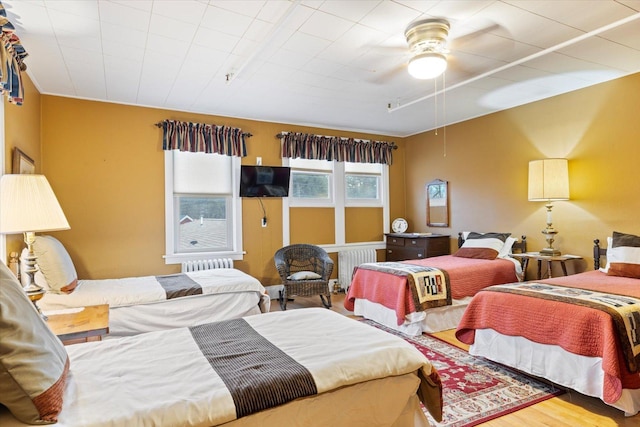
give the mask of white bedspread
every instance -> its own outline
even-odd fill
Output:
[[[115,279],[89,280],[79,280],[76,289],[70,294],[55,294],[49,292],[37,303],[43,311],[91,305],[108,304],[111,308],[145,304],[167,300],[164,288],[160,285],[155,276],[146,276]],[[267,291],[257,279],[237,269],[230,269],[223,268],[184,273],[202,287],[202,295],[255,291],[262,295]],[[193,295],[179,298],[193,298],[199,295]]]
[[[181,426],[213,426],[236,419],[234,403],[228,390],[201,352],[187,327],[145,334],[121,339],[75,345],[67,347],[70,358],[70,373],[58,426],[140,426],[144,425]],[[381,378],[398,376],[422,370],[428,376],[432,371],[432,365],[417,349],[402,339],[367,325],[322,308],[309,308],[245,317],[246,322],[261,335],[307,369],[313,377],[319,394],[351,385]]]

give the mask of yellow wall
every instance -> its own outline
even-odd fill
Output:
[[[22,80],[24,91],[24,101],[22,106],[17,106],[6,101],[6,97],[1,97],[4,103],[5,149],[5,173],[12,173],[12,161],[14,148],[18,148],[35,161],[36,173],[40,173],[42,169],[41,144],[40,94],[26,73],[22,73]],[[7,235],[7,254],[14,252],[20,252],[24,245],[22,235]]]
[[[55,190],[71,226],[70,230],[53,233],[67,248],[74,262],[80,278],[100,278],[172,273],[180,270],[178,265],[165,265],[162,257],[165,251],[164,220],[164,156],[161,149],[162,133],[154,124],[166,119],[202,122],[237,127],[254,135],[247,140],[248,156],[241,161],[245,164],[255,164],[258,156],[267,165],[281,165],[279,139],[274,136],[282,131],[302,132],[398,142],[398,138],[389,138],[384,136],[287,125],[104,103],[42,95],[42,152],[46,161],[43,169]],[[257,199],[243,199],[243,244],[246,254],[243,261],[235,263],[238,268],[256,277],[266,285],[279,283],[272,256],[282,245],[282,200],[277,198],[262,199],[269,225],[261,227],[262,209]],[[307,209],[291,209],[291,242],[334,243],[334,219],[332,210],[315,210],[311,216]],[[392,212],[397,216],[404,215],[404,200],[394,197],[397,205]],[[393,179],[403,179],[403,171],[397,170],[391,173]],[[381,220],[376,220],[373,226],[380,237]]]
[[[390,218],[406,217],[413,232],[431,231],[451,234],[452,249],[459,230],[502,231],[527,235],[531,251],[544,245],[545,216],[543,203],[527,202],[527,167],[529,160],[551,157],[568,157],[572,200],[554,203],[553,219],[559,233],[555,245],[565,253],[581,254],[586,260],[576,266],[581,270],[591,267],[592,239],[608,237],[613,230],[640,233],[636,221],[640,200],[637,196],[640,182],[635,176],[640,146],[640,124],[636,114],[640,109],[640,73],[617,80],[447,127],[446,132],[429,132],[402,139],[379,135],[356,133],[95,102],[37,94],[28,79],[25,107],[7,106],[5,112],[7,153],[16,145],[35,158],[39,171],[48,176],[71,224],[71,230],[54,233],[69,250],[81,278],[99,278],[176,272],[178,267],[164,265],[164,173],[160,130],[154,124],[164,119],[205,122],[238,127],[254,135],[247,143],[249,156],[242,163],[255,165],[255,157],[263,157],[263,164],[280,164],[279,142],[275,135],[283,130],[288,131],[389,140],[398,145],[390,172]],[[278,282],[272,256],[282,244],[282,204],[280,199],[263,199],[269,226],[261,227],[262,209],[254,199],[244,199],[243,216],[245,259],[236,266],[269,285]],[[330,242],[335,226],[332,215],[320,210],[310,216],[303,208],[291,209],[291,241]],[[427,228],[423,185],[436,178],[449,181],[451,215],[449,228]],[[347,241],[369,240],[380,234],[382,218],[376,209],[346,211],[346,221],[365,215],[370,226],[350,227]],[[42,150],[37,149],[41,134]]]
[[[446,130],[446,157],[444,132],[427,132],[406,139],[407,217],[415,232],[431,231],[451,234],[453,239],[460,231],[504,231],[527,236],[529,250],[540,250],[545,243],[541,230],[545,227],[546,217],[544,203],[527,201],[528,161],[550,157],[563,157],[569,159],[571,201],[554,202],[553,221],[559,233],[554,245],[564,253],[581,255],[586,259],[576,267],[581,270],[592,267],[593,238],[598,238],[604,243],[613,230],[639,234],[640,184],[638,177],[638,162],[640,158],[640,73],[624,78],[450,126]],[[449,184],[451,215],[449,228],[430,228],[426,227],[424,192],[424,184],[436,178],[447,180]]]

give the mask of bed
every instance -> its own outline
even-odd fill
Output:
[[[522,236],[520,243],[508,233],[466,233],[459,233],[458,243],[459,249],[455,254],[397,262],[364,263],[355,269],[344,303],[346,309],[410,336],[420,335],[424,332],[432,333],[455,328],[472,296],[479,290],[487,286],[522,280],[522,269],[519,261],[509,256],[513,251],[526,252],[526,237]],[[429,282],[436,283],[435,294],[429,291],[417,294]],[[415,286],[419,281],[423,286]]]
[[[484,357],[575,390],[586,395],[599,398],[607,404],[623,411],[630,417],[640,410],[639,342],[635,330],[640,314],[640,237],[625,233],[614,232],[609,238],[606,251],[599,246],[599,240],[595,240],[594,257],[596,269],[569,276],[488,288],[478,293],[469,304],[456,330],[456,337],[462,342],[470,345],[470,354]],[[607,253],[607,266],[600,269],[599,258],[603,253]]]
[[[438,372],[421,352],[401,338],[323,308],[286,311],[147,333],[118,339],[63,346],[50,331],[7,268],[0,265],[0,426],[56,424],[61,427],[150,425],[177,426],[276,426],[289,425],[320,426],[430,426],[420,402],[440,421],[442,412],[442,387]]]
[[[39,270],[34,281],[48,291],[37,304],[44,313],[62,313],[75,310],[85,306],[109,304],[109,333],[105,338],[112,338],[171,328],[184,327],[221,320],[268,312],[270,308],[270,300],[265,289],[257,279],[235,268],[218,268],[167,275],[132,277],[95,280],[78,280],[75,268],[69,255],[61,242],[51,236],[37,236],[34,244]]]

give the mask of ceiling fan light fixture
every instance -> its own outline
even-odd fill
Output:
[[[441,75],[447,69],[447,62],[446,57],[442,54],[434,52],[427,52],[414,56],[409,62],[408,67],[408,71],[411,76],[418,79],[432,79]]]

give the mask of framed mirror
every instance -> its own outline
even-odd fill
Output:
[[[438,179],[430,182],[426,185],[426,196],[427,226],[432,227],[448,227],[449,225],[448,187],[448,182]]]

